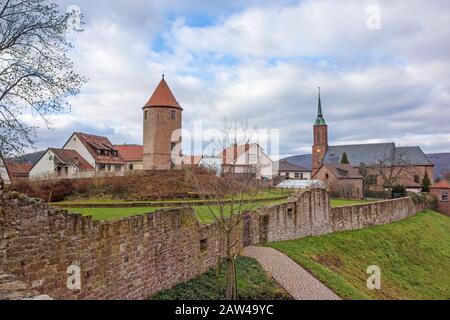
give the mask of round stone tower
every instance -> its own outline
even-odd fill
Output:
[[[182,109],[172,93],[163,76],[161,80],[150,99],[143,108],[143,147],[144,151],[143,160],[143,166],[144,170],[166,170],[175,167],[181,163],[181,145]]]

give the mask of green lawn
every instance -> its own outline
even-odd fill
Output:
[[[170,199],[147,201],[128,200],[105,198],[90,198],[88,199],[82,198],[78,199],[72,199],[64,201],[50,203],[56,205],[91,204],[122,204],[145,203],[186,203],[190,203],[194,204],[196,203],[206,201],[203,199],[194,198],[178,199]],[[244,194],[243,199],[248,200],[254,199],[279,198],[283,198],[290,194],[289,192],[277,189],[273,189],[269,190],[260,190],[256,195],[254,194]],[[239,196],[232,197],[228,195],[225,199],[233,200],[231,199],[239,200],[242,198]]]
[[[285,253],[321,280],[340,296],[347,299],[450,299],[450,273],[448,269],[450,262],[450,218],[432,211],[428,211],[401,221],[387,225],[368,228],[360,230],[343,232],[317,237],[313,237],[292,241],[273,243],[267,245]],[[381,290],[369,290],[366,286],[367,277],[366,270],[369,265],[378,265],[381,269]]]
[[[150,213],[163,209],[170,209],[170,207],[126,207],[124,208],[70,208],[69,211],[75,213],[80,213],[86,216],[88,215],[92,216],[93,220],[113,220],[125,217]],[[200,223],[207,224],[214,222],[216,217],[220,217],[220,211],[218,206],[195,206],[194,208],[197,217]],[[273,200],[275,201],[243,204],[243,210],[255,210],[264,206],[281,203],[285,200]],[[224,216],[229,216],[231,209],[231,205],[226,205],[224,209]],[[236,208],[233,212],[237,212]]]
[[[292,299],[288,293],[278,285],[276,281],[269,277],[256,260],[244,257],[240,257],[237,261],[238,295],[241,300],[283,300]],[[169,290],[160,293],[150,298],[154,300],[215,300],[224,299],[226,286],[226,269],[223,264],[219,278],[216,274],[216,270],[212,270],[186,283],[180,284]]]
[[[376,202],[376,200],[362,200],[344,199],[334,199],[334,198],[330,200],[331,207],[336,207],[353,205],[371,203]]]

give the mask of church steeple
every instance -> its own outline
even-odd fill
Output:
[[[322,165],[328,148],[328,127],[323,116],[320,91],[320,87],[319,86],[318,107],[318,112],[317,117],[315,123],[313,127],[314,140],[312,150],[312,176],[316,173]]]
[[[318,112],[317,117],[315,123],[315,125],[326,125],[325,119],[324,119],[322,111],[321,98],[320,92],[320,88],[319,86],[318,105]]]

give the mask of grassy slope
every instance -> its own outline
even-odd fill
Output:
[[[237,261],[238,291],[239,298],[244,300],[285,299],[292,299],[273,279],[269,278],[257,261],[249,258],[240,257]],[[169,290],[159,293],[151,298],[155,300],[211,300],[224,299],[226,284],[226,276],[225,267],[223,265],[219,279],[217,278],[215,269],[207,273],[200,276],[183,284],[180,284]]]
[[[161,209],[171,209],[168,207],[161,208],[155,207],[131,207],[129,208],[73,208],[69,209],[70,212],[79,213],[92,216],[93,220],[112,220],[130,216],[146,214],[147,213],[152,213]],[[198,219],[200,223],[208,224],[215,221],[214,215],[219,216],[219,206],[196,206],[194,208]],[[281,203],[285,200],[275,200],[277,201],[264,202],[260,202],[252,204],[243,204],[243,210],[254,210],[267,205]],[[226,205],[224,211],[224,216],[228,216],[230,212],[230,206]],[[210,209],[212,210],[214,214],[211,213]]]
[[[450,274],[447,269],[450,264],[450,218],[432,211],[428,211],[396,223],[353,231],[343,232],[317,237],[304,238],[299,240],[274,243],[268,245],[287,254],[301,265],[310,271],[343,298],[362,299],[450,299]],[[369,265],[376,265],[380,266],[382,274],[381,290],[369,290],[365,287],[368,276],[365,271]]]
[[[376,201],[362,200],[343,199],[331,199],[330,201],[331,207],[336,207],[354,205],[361,204],[372,203]]]

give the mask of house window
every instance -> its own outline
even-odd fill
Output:
[[[171,119],[175,119],[176,117],[176,111],[172,110],[171,111]]]
[[[295,173],[295,178],[300,178],[300,174],[299,173]]]
[[[116,165],[115,167],[115,171],[120,172],[121,170],[121,166],[120,165]]]
[[[129,164],[129,170],[133,170],[133,164]]]
[[[446,202],[449,201],[448,192],[443,192],[442,195],[441,200]]]
[[[286,171],[285,175],[288,179],[289,176],[289,173],[287,172]]]
[[[303,180],[304,178],[304,177],[303,173],[300,173],[300,179]]]
[[[65,176],[68,176],[69,170],[69,168],[67,167],[65,167]]]
[[[106,167],[104,164],[100,164],[99,167],[99,171],[105,171]]]
[[[148,116],[148,112],[146,109],[144,112],[144,119],[147,120]]]

